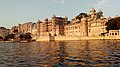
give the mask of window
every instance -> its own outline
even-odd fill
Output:
[[[91,29],[89,29],[89,32],[91,32]]]
[[[117,33],[114,34],[117,35]]]
[[[111,33],[110,34],[111,36]]]
[[[74,30],[74,28],[71,29]]]
[[[114,33],[111,34],[114,35]]]
[[[69,31],[69,28],[68,29]]]
[[[74,28],[77,29],[77,27]]]

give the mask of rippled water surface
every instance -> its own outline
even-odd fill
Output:
[[[0,43],[0,67],[120,67],[120,40],[87,40],[85,41],[73,41],[49,42],[38,42],[20,43]]]

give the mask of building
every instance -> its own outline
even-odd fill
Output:
[[[4,27],[0,27],[0,37],[5,38],[9,33],[9,29],[7,29]]]
[[[30,32],[31,34],[32,30],[33,26],[34,28],[34,23],[30,22],[27,22],[23,24],[18,24],[18,33],[25,33]]]
[[[50,21],[47,17],[44,21],[37,20],[39,21],[35,22],[37,23],[27,22],[23,24],[19,24],[18,27],[18,33],[26,33],[28,32],[33,34],[31,35],[38,36],[100,36],[106,34],[106,32],[107,32],[105,28],[106,28],[105,24],[108,20],[108,18],[104,18],[103,13],[100,9],[97,13],[96,11],[93,7],[90,11],[90,13],[86,14],[88,13],[81,13],[73,18],[71,21],[68,21],[68,19],[65,15],[64,19],[63,17],[55,17],[57,16],[53,15]]]
[[[100,36],[105,33],[107,32],[105,28],[106,28],[105,23],[109,20],[106,18],[104,18],[103,13],[100,9],[97,13],[96,10],[93,8],[91,9],[89,14],[85,13],[81,13],[74,18],[72,19],[71,23],[66,25],[65,28],[65,35],[68,36]]]
[[[108,36],[116,36],[120,35],[120,30],[109,30]]]
[[[65,25],[69,22],[67,17],[64,18],[60,17],[56,17],[55,14],[52,18],[52,34],[51,32],[52,36],[64,36],[65,35],[64,30],[65,32]]]

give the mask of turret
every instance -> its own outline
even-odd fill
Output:
[[[87,18],[86,18],[83,16],[81,20],[81,21],[83,25],[83,36],[88,36],[88,27]]]
[[[45,21],[48,21],[48,18],[45,18]]]
[[[100,16],[100,19],[103,19],[104,18],[103,13],[101,9],[100,8],[98,12]]]
[[[93,8],[90,10],[90,15],[92,19],[95,15],[96,10]]]
[[[22,24],[18,24],[18,33],[21,33],[21,27],[20,29],[21,25]]]
[[[55,36],[55,23],[56,21],[55,20],[56,16],[54,14],[52,17],[52,36]]]
[[[46,18],[45,21],[45,27],[44,25],[45,28],[45,32],[48,32],[48,18]]]
[[[102,16],[103,14],[103,13],[101,9],[99,9],[98,14],[99,12]]]
[[[68,17],[66,16],[65,15],[65,20],[68,21]]]
[[[42,22],[38,19],[37,23],[38,23]]]
[[[55,18],[56,16],[57,15],[53,14],[52,18]]]
[[[40,36],[40,24],[41,22],[38,18],[37,25],[37,35]]]

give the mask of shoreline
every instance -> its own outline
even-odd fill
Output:
[[[39,38],[35,40],[38,41],[65,41],[78,40],[119,40],[120,38],[120,36],[76,36],[78,37],[74,36],[44,36],[42,37],[37,37]]]
[[[38,38],[34,40],[37,42],[42,41],[48,41],[46,42],[53,41],[74,41],[87,40],[120,40],[120,36],[42,36],[40,37],[41,36],[37,37]],[[0,43],[14,42],[19,42],[17,41],[0,41]],[[21,42],[23,41],[18,41]]]

